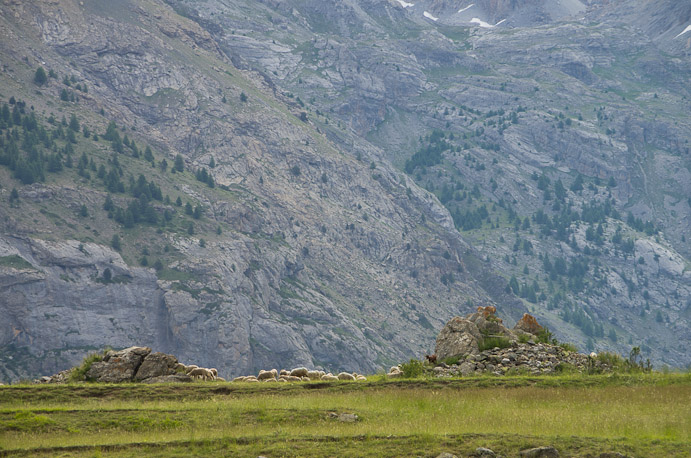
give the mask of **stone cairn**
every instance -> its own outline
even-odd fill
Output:
[[[586,355],[571,351],[558,345],[539,342],[538,336],[543,329],[534,317],[526,313],[511,330],[505,327],[501,319],[496,317],[496,307],[479,307],[477,311],[464,317],[455,317],[446,324],[437,337],[435,354],[426,358],[435,365],[431,370],[438,377],[468,376],[488,373],[496,375],[503,375],[507,373],[550,374],[568,368],[582,372],[593,370],[600,372],[610,372],[611,367],[597,359],[595,354]],[[509,343],[506,348],[495,347],[480,352],[480,345],[490,337]],[[403,374],[400,366],[393,366],[386,377],[392,378],[399,377]],[[446,362],[455,361],[451,364]]]

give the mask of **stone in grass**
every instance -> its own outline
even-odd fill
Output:
[[[457,456],[447,452],[444,452],[437,456],[436,458],[458,458]]]
[[[492,458],[496,457],[496,454],[490,449],[482,447],[478,447],[472,456],[478,458]]]
[[[539,447],[520,451],[520,456],[523,458],[559,458],[559,454],[557,450],[553,447],[549,446],[542,446],[544,447]]]
[[[351,423],[358,421],[359,417],[355,414],[343,413],[330,412],[329,414],[329,418],[337,420],[342,422]]]

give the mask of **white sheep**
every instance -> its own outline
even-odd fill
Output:
[[[214,376],[212,372],[208,369],[204,368],[197,367],[199,368],[194,369],[186,374],[195,379],[208,380],[213,380]]]
[[[357,379],[351,374],[346,372],[342,372],[338,374],[337,378],[340,380],[354,381]]]
[[[243,382],[248,377],[243,376],[239,376],[237,377],[236,377],[231,381],[236,382]]]
[[[308,371],[307,376],[310,380],[319,380],[321,376],[322,375],[318,372],[320,371]]]
[[[260,370],[257,379],[261,381],[264,380],[271,379],[271,378],[275,379],[275,373],[271,371]]]
[[[340,379],[336,376],[335,376],[330,373],[323,375],[321,378],[322,381],[336,381]]]
[[[301,368],[297,368],[293,369],[290,373],[290,376],[299,377],[307,376],[308,374],[308,370],[304,367],[299,367]]]

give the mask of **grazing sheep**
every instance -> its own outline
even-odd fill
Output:
[[[335,381],[339,380],[339,378],[335,376],[334,376],[330,373],[322,376],[321,379],[323,381]]]
[[[362,375],[358,375],[356,378],[357,381],[367,381],[367,378],[366,377]]]
[[[597,358],[597,353],[593,352],[591,352],[589,356],[589,357],[593,359]]]
[[[260,370],[257,379],[261,381],[264,380],[271,379],[275,379],[276,378],[274,372],[270,371]]]
[[[199,368],[194,369],[187,373],[187,375],[195,379],[208,380],[213,380],[214,376],[212,372],[208,369],[204,368]]]
[[[338,374],[337,378],[340,380],[354,381],[357,379],[351,374],[346,372],[342,372]]]
[[[243,376],[238,376],[233,379],[232,382],[241,382],[245,381],[247,377]]]
[[[308,377],[304,376],[305,377],[301,377],[301,381],[306,382],[307,382],[312,380]]]
[[[267,378],[269,379],[265,379],[262,381],[266,383],[271,382],[277,382],[276,378]]]
[[[293,369],[290,373],[290,376],[299,377],[307,376],[308,374],[308,370],[303,367],[299,367],[301,368],[297,368]]]
[[[389,378],[397,378],[402,376],[402,371],[399,366],[392,366],[386,376]]]
[[[183,364],[178,362],[175,366],[175,372],[187,372],[186,368],[188,368]]]
[[[284,369],[281,369],[279,375],[281,376],[285,376],[290,375],[290,372]]]
[[[320,371],[308,371],[307,376],[310,380],[319,380],[321,376],[322,375],[318,372]]]
[[[222,378],[224,377],[217,376],[216,379],[217,381],[226,382],[226,379]]]
[[[194,369],[197,369],[198,367],[198,366],[193,364],[191,365],[186,365],[185,368],[185,372],[187,373]]]
[[[217,379],[218,377],[218,370],[216,368],[213,368],[209,369],[213,376],[213,380]]]

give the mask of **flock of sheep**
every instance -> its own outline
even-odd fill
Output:
[[[268,371],[264,370],[260,370],[258,376],[242,376],[234,378],[232,382],[290,382],[313,381],[367,381],[366,377],[356,373],[341,372],[337,375],[315,370],[308,370],[305,366],[288,371],[283,369],[279,371],[274,369]],[[196,380],[209,381],[226,381],[222,377],[218,376],[218,371],[214,368],[206,368],[178,363],[175,368],[177,373],[183,373]]]
[[[264,370],[260,370],[258,376],[246,376],[236,377],[232,382],[290,382],[313,381],[321,380],[322,381],[336,381],[340,380],[349,381],[367,381],[365,376],[354,373],[342,372],[337,375],[330,373],[325,373],[324,371],[310,370],[301,366],[290,371],[284,370],[279,371],[274,369],[268,371]]]
[[[218,376],[218,372],[216,368],[207,368],[199,367],[195,365],[187,365],[180,363],[178,363],[175,368],[176,372],[180,373],[184,373],[189,376],[193,379],[197,380],[212,381],[214,380],[225,381],[223,378]]]

